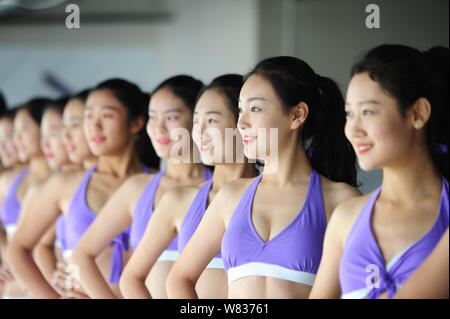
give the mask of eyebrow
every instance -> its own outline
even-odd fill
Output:
[[[181,113],[182,111],[178,109],[170,109],[164,112],[165,114],[174,112]],[[153,112],[156,113],[156,111],[152,109],[149,109],[149,112]]]
[[[258,100],[261,101],[268,101],[265,98],[256,96],[255,97],[251,97],[247,99],[247,102],[250,102]],[[242,102],[239,98],[238,101],[240,103]]]
[[[218,111],[208,111],[204,114],[213,114],[222,115],[222,113]],[[198,112],[194,111],[193,115],[194,113],[194,115],[198,115]]]
[[[355,104],[358,106],[360,106],[364,104],[380,104],[382,103],[376,100],[364,100],[362,101],[361,101]],[[345,106],[350,105],[350,103],[346,101]]]
[[[107,109],[117,111],[118,109],[119,108],[115,106],[105,105],[100,107],[102,108],[100,109]],[[87,106],[89,105],[85,106],[85,109],[93,109],[93,106]]]

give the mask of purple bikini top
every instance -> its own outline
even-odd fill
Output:
[[[256,231],[252,222],[252,205],[256,190],[263,175],[256,177],[239,202],[229,222],[222,241],[221,250],[223,262],[228,275],[228,283],[247,276],[264,276],[287,280],[312,286],[321,260],[324,236],[327,222],[323,201],[320,175],[312,169],[305,201],[303,207],[295,218],[284,230],[267,242],[263,241]]]
[[[4,227],[7,233],[12,233],[16,230],[20,212],[21,210],[21,205],[16,196],[17,190],[23,180],[26,176],[29,171],[29,167],[25,167],[24,169],[20,171],[13,181],[8,190],[3,202],[1,206],[1,219]]]
[[[65,230],[64,238],[66,246],[64,253],[65,256],[69,256],[85,232],[96,218],[96,214],[88,207],[86,200],[86,189],[93,172],[97,169],[97,165],[88,170],[85,175],[72,200],[64,220]],[[122,251],[127,251],[128,249],[130,228],[129,227],[110,242],[110,246],[115,245],[114,248],[111,263],[111,269],[109,282],[113,284],[118,283],[119,281],[122,270]],[[145,172],[149,174],[149,170],[146,167],[142,165]]]
[[[136,204],[132,219],[130,234],[130,244],[133,250],[136,249],[145,232],[148,223],[154,211],[154,198],[161,179],[166,171],[162,170],[153,177],[147,185]],[[158,261],[175,261],[178,257],[178,236],[176,236],[161,255],[158,259]],[[204,180],[210,179],[212,175],[211,171],[205,167],[204,170]]]
[[[210,189],[211,189],[213,180],[211,179],[200,188],[195,197],[190,207],[185,216],[180,229],[178,236],[178,250],[180,255],[184,248],[188,243],[201,221],[207,208],[207,204],[209,196]],[[208,265],[207,268],[216,268],[223,269],[224,267],[220,251]]]
[[[410,245],[398,254],[386,265],[382,254],[371,229],[371,217],[374,205],[381,191],[381,186],[375,191],[364,206],[347,237],[339,268],[339,276],[342,294],[341,298],[347,299],[356,298],[363,298],[376,299],[386,290],[389,298],[393,297],[399,287],[401,287],[433,250],[449,225],[449,188],[447,180],[443,177],[440,206],[438,216],[434,224],[427,234],[417,241]]]

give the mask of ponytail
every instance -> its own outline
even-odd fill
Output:
[[[431,116],[426,128],[426,138],[428,150],[435,166],[441,176],[444,176],[448,181],[449,165],[449,157],[448,153],[449,137],[449,95],[448,91],[449,81],[449,49],[442,47],[434,47],[423,53],[425,73],[427,74],[428,82],[429,100],[432,107]]]
[[[317,75],[317,80],[319,88],[320,96],[320,117],[316,117],[316,122],[311,125],[305,127],[302,133],[303,139],[312,138],[311,144],[308,150],[311,166],[322,175],[336,182],[345,182],[356,187],[357,182],[356,156],[350,143],[347,139],[344,132],[345,120],[345,101],[336,83],[331,79]],[[353,162],[353,166],[348,164]]]

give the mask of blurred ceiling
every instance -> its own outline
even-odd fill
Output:
[[[37,24],[41,25],[58,24],[65,20],[66,16],[69,14],[65,12],[66,5],[75,4],[79,6],[80,10],[80,18],[82,23],[153,23],[164,22],[172,18],[172,14],[167,10],[164,0],[135,0],[131,1],[115,0],[69,0],[0,0],[0,25],[24,25]]]

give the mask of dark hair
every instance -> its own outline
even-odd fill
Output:
[[[116,78],[114,79],[110,79],[100,83],[95,88],[90,91],[88,95],[95,91],[102,90],[109,90],[127,111],[127,118],[129,123],[141,117],[146,121],[148,120],[148,115],[147,108],[149,100],[148,94],[143,93],[137,85],[123,79]],[[143,163],[145,165],[152,168],[159,169],[159,162],[160,160],[155,151],[146,133],[145,126],[138,133],[136,139],[136,149],[139,158]]]
[[[199,80],[187,75],[179,75],[170,78],[164,81],[157,86],[153,91],[152,95],[158,91],[164,88],[168,89],[176,96],[183,100],[187,107],[189,107],[192,112],[195,107],[196,98],[199,91],[203,88],[203,83]]]
[[[17,108],[11,108],[13,109],[8,109],[4,112],[0,114],[0,119],[6,118],[9,119],[13,121],[17,110]]]
[[[204,92],[211,89],[215,89],[226,98],[229,109],[233,114],[236,122],[238,121],[239,113],[238,100],[239,96],[243,83],[243,76],[238,74],[226,74],[216,78],[208,85],[204,87],[200,90],[196,99],[196,103],[198,101]]]
[[[308,106],[308,115],[299,135],[303,143],[311,139],[310,147],[307,152],[313,154],[309,157],[312,168],[322,175],[336,182],[344,182],[353,186],[357,185],[356,156],[350,143],[346,138],[344,133],[345,119],[344,99],[335,82],[327,78],[317,75],[307,63],[295,57],[281,56],[267,59],[260,62],[254,68],[244,79],[248,79],[252,75],[257,74],[262,76],[269,81],[280,99],[286,112],[301,102],[305,102]]]
[[[0,114],[2,114],[8,110],[7,105],[2,93],[0,91]]]
[[[39,98],[34,98],[30,100],[23,105],[18,108],[21,109],[25,109],[30,115],[39,127],[40,126],[42,118],[43,115],[47,107],[51,106],[54,101],[48,98],[42,97],[37,97]]]
[[[449,96],[448,92],[449,80],[449,49],[444,47],[434,47],[425,52],[421,52],[411,47],[400,45],[381,45],[371,50],[366,54],[352,67],[351,75],[367,72],[370,78],[375,81],[387,92],[396,99],[400,113],[404,116],[407,110],[411,108],[419,98],[424,97],[430,102],[432,108],[430,118],[426,125],[425,133],[427,147],[435,167],[441,175],[448,179],[448,151],[444,151],[448,147],[449,137]]]
[[[85,105],[88,96],[91,90],[92,89],[85,89],[85,90],[78,92],[71,96],[69,100],[73,100],[76,99],[81,100]]]
[[[65,106],[69,100],[69,96],[63,96],[59,98],[55,100],[54,100],[45,107],[44,113],[49,110],[53,110],[57,112],[62,115]]]

